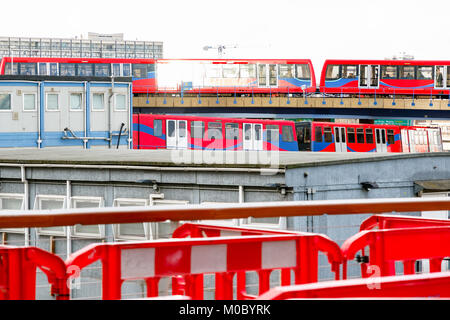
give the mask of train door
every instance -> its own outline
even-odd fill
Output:
[[[166,139],[167,149],[187,149],[187,120],[166,120],[166,129],[167,135]]]
[[[346,136],[344,127],[336,127],[334,128],[335,138],[335,146],[336,152],[347,152]]]
[[[244,134],[243,149],[246,150],[263,150],[262,128],[262,124],[256,124],[244,123],[243,130],[244,128]]]
[[[429,128],[431,129],[427,129],[428,134],[429,150],[431,152],[441,152],[443,151],[443,147],[441,139],[441,133],[439,128]]]
[[[446,66],[435,66],[435,70],[434,87],[436,89],[445,89],[450,88],[450,82],[449,84],[447,80],[446,82],[447,77],[450,76],[449,70],[450,72],[450,67]]]
[[[377,128],[375,129],[376,141],[376,152],[387,152],[386,134],[386,130],[385,129]]]
[[[378,88],[379,86],[379,65],[359,65],[359,87],[362,88]]]
[[[410,152],[410,148],[408,138],[408,130],[406,129],[401,129],[401,134],[402,148],[402,152],[408,153]]]
[[[258,67],[258,86],[261,87],[276,87],[278,86],[277,65],[275,64],[259,64]]]

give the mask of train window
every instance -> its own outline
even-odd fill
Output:
[[[147,64],[147,72],[154,72],[155,70],[155,64]]]
[[[424,80],[429,80],[433,79],[433,67],[431,66],[418,66],[417,69],[417,79]]]
[[[82,108],[82,94],[80,93],[71,93],[70,96],[70,110],[81,110]]]
[[[221,139],[223,138],[222,131],[222,123],[220,122],[209,122],[208,125],[208,139],[212,140],[217,139]]]
[[[11,73],[11,63],[6,63],[5,66],[5,75],[10,75]]]
[[[415,77],[415,67],[413,66],[400,66],[400,79],[414,79]]]
[[[206,77],[209,78],[221,78],[222,76],[222,65],[216,64],[211,64],[209,65],[205,65],[206,73]]]
[[[349,79],[356,78],[357,74],[357,66],[355,65],[343,65],[342,68],[342,78],[347,78]]]
[[[45,63],[40,63],[38,64],[39,68],[39,75],[47,75],[47,64]]]
[[[158,119],[155,119],[153,122],[154,136],[158,136],[158,137],[163,135],[162,128],[162,120]]]
[[[132,67],[132,76],[138,78],[146,78],[147,76],[147,66],[144,64],[133,64]]]
[[[11,110],[11,94],[7,94],[4,93],[0,94],[0,110]]]
[[[248,141],[249,140],[251,140],[252,132],[251,128],[252,128],[251,124],[244,124],[244,139]]]
[[[51,93],[47,93],[46,100],[46,110],[49,111],[57,111],[59,110],[58,95],[58,94]]]
[[[311,141],[311,131],[310,127],[305,127],[304,130],[304,142],[306,143],[310,143]]]
[[[175,137],[175,123],[176,123],[173,119],[172,121],[168,121],[167,126],[167,133],[168,137]]]
[[[92,110],[96,110],[99,111],[104,110],[104,94],[102,93],[95,93],[93,94],[92,105]]]
[[[294,65],[290,64],[282,64],[280,65],[279,66],[279,77],[282,78],[294,78]]]
[[[63,76],[74,76],[76,75],[75,68],[75,64],[63,63],[61,63],[60,66],[60,75]]]
[[[332,142],[332,131],[330,127],[324,127],[324,142]]]
[[[205,126],[203,121],[191,121],[191,138],[199,139],[203,139],[204,136]]]
[[[341,67],[338,65],[331,65],[327,66],[326,76],[326,80],[335,80],[339,79],[340,75],[339,67]]]
[[[239,65],[235,64],[237,65],[224,65],[223,68],[223,77],[226,78],[238,78],[239,76]]]
[[[381,136],[382,144],[386,144],[386,141],[385,130],[380,130],[381,132]]]
[[[315,142],[322,142],[322,128],[320,127],[315,127]]]
[[[292,126],[289,126],[286,125],[282,126],[282,141],[287,142],[292,142],[294,141],[294,137],[293,133]]]
[[[93,68],[92,64],[79,64],[77,65],[78,69],[78,75],[81,76],[92,76],[94,75]]]
[[[123,76],[130,76],[131,74],[131,69],[130,64],[123,64],[122,68],[123,74]]]
[[[111,75],[110,66],[111,68],[110,64],[95,64],[94,67],[95,72],[95,76],[102,77],[108,77]]]
[[[388,129],[387,132],[387,141],[389,145],[393,144],[395,143],[394,130],[390,129]]]
[[[366,129],[366,142],[369,144],[373,144],[374,142],[373,133],[373,129]]]
[[[120,64],[114,63],[116,64],[112,64],[112,76],[116,77],[120,76]]]
[[[58,74],[58,64],[56,63],[50,63],[50,75],[55,76],[59,75]]]
[[[20,74],[23,75],[36,75],[37,73],[37,64],[35,63],[20,63]]]
[[[237,140],[239,139],[239,125],[236,123],[226,123],[225,126],[225,131],[226,139]]]
[[[255,124],[254,127],[255,136],[255,140],[258,141],[262,140],[262,125],[260,124]]]
[[[364,143],[364,129],[362,128],[358,128],[357,127],[356,132],[357,143]]]
[[[306,64],[297,64],[296,67],[296,78],[301,79],[305,79],[307,80],[311,78],[310,74],[310,70],[308,65]]]
[[[353,128],[347,128],[347,139],[348,143],[355,143],[355,129]]]
[[[397,79],[397,73],[398,69],[397,66],[381,66],[381,78],[386,79]]]
[[[269,85],[272,86],[277,86],[277,65],[271,65],[273,64],[269,65]]]
[[[178,135],[181,139],[182,138],[186,137],[186,121],[179,121],[178,124],[178,128],[179,130]]]
[[[35,111],[36,109],[36,94],[32,93],[28,93],[30,94],[24,94],[23,97],[23,110],[26,111]]]
[[[240,66],[240,78],[255,78],[256,76],[256,68],[254,64],[250,64],[244,65],[245,64],[241,65]]]
[[[279,126],[277,125],[266,125],[267,142],[274,143],[278,143],[279,141]]]

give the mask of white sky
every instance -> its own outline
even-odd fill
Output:
[[[381,0],[377,1],[357,0],[229,0],[223,1],[209,0],[130,0],[126,1],[98,0],[83,0],[63,1],[59,0],[21,1],[3,1],[0,23],[0,36],[43,37],[87,37],[87,32],[108,33],[123,33],[126,40],[164,41],[164,58],[202,58],[217,57],[217,51],[204,51],[203,46],[231,45],[235,44],[239,47],[225,51],[224,58],[310,58],[313,62],[317,77],[326,58],[354,58],[383,59],[402,52],[414,55],[416,59],[450,59],[450,23],[449,14],[450,2],[443,0]]]

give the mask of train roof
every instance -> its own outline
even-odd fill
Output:
[[[324,66],[331,64],[368,64],[389,65],[450,65],[450,60],[380,60],[358,59],[328,59],[324,61]]]
[[[240,118],[218,117],[196,116],[179,115],[147,114],[139,114],[145,116],[150,116],[156,118],[162,119],[185,120],[183,119],[189,120],[193,120],[218,121],[222,120],[223,121],[243,122],[250,123],[274,123],[276,122],[293,124],[295,122],[291,120],[273,119],[254,119]]]

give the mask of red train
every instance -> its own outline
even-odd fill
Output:
[[[258,150],[336,152],[434,152],[443,151],[440,128],[408,127],[392,125],[358,124],[342,124],[327,122],[298,122],[282,120],[268,120],[221,118],[143,114],[133,114],[133,137],[135,149],[181,149],[214,150]]]
[[[247,94],[308,93],[316,91],[316,83],[314,71],[311,61],[307,59],[158,59],[118,59],[96,58],[49,58],[7,57],[2,59],[0,66],[0,74],[37,75],[70,76],[95,76],[99,77],[122,76],[133,76],[133,93],[160,94],[174,93],[181,94],[240,94]]]

